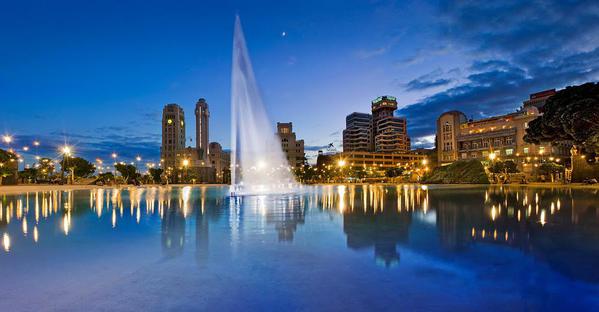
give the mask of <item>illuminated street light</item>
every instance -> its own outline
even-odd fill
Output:
[[[28,146],[24,146],[23,149],[23,151],[28,151],[29,149],[29,147]]]
[[[68,156],[70,156],[72,152],[72,151],[71,147],[70,147],[66,145],[61,148],[61,150],[62,154]]]
[[[4,135],[2,138],[4,143],[5,142],[6,144],[10,144],[12,141],[13,140],[11,136],[9,135]]]
[[[428,164],[428,160],[427,159],[423,159],[422,161],[422,165],[426,165],[425,166]]]
[[[143,159],[139,156],[137,156],[136,158],[136,162],[137,160],[138,162],[142,160]]]
[[[340,159],[337,164],[339,167],[344,167],[346,165],[346,161],[342,159]]]
[[[489,157],[490,160],[493,161],[495,160],[497,155],[493,152],[491,152],[488,157]]]
[[[35,146],[39,146],[40,144],[40,142],[38,141],[34,141],[33,144]]]
[[[112,153],[111,156],[113,159],[116,159],[118,155],[116,153]]]

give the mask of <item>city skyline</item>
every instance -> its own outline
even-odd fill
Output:
[[[382,1],[342,3],[334,1],[325,3],[304,2],[291,7],[274,3],[267,5],[267,15],[260,5],[231,2],[206,4],[149,5],[144,8],[125,3],[117,9],[109,6],[63,2],[26,8],[18,3],[10,3],[2,16],[1,34],[11,48],[0,52],[0,64],[4,70],[0,76],[0,99],[4,116],[0,131],[14,136],[13,147],[31,146],[34,139],[43,142],[39,149],[57,155],[56,147],[65,143],[75,145],[75,152],[88,158],[102,157],[108,159],[113,151],[125,158],[158,159],[160,143],[160,113],[166,103],[177,103],[191,113],[198,98],[205,97],[211,104],[211,141],[221,142],[225,149],[229,148],[229,120],[230,52],[234,13],[239,13],[245,25],[248,43],[273,130],[277,121],[292,121],[300,137],[306,139],[306,151],[313,153],[333,142],[339,150],[346,114],[368,111],[370,101],[381,95],[391,95],[399,98],[397,115],[406,116],[413,147],[433,146],[436,119],[442,112],[457,109],[475,119],[515,111],[530,93],[598,79],[599,38],[592,35],[599,27],[599,20],[591,18],[598,8],[596,3],[581,1],[568,5],[553,1],[472,5],[445,2],[441,4]],[[186,131],[186,138],[192,137],[195,130],[191,125]],[[502,25],[502,30],[495,30],[493,26]]]

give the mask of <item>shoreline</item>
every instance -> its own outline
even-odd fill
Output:
[[[219,186],[229,186],[222,184],[171,184],[167,185],[153,184],[149,184],[140,186],[128,185],[124,184],[120,185],[111,185],[105,186],[78,184],[71,185],[63,184],[65,185],[49,184],[23,184],[19,185],[6,185],[0,186],[0,195],[8,195],[35,192],[63,191],[74,190],[84,190],[107,189],[120,189],[134,187],[146,188],[147,187],[169,187],[173,186],[177,187],[190,186],[197,186],[195,187],[208,186],[212,187]]]
[[[540,183],[518,184],[429,184],[407,183],[341,183],[322,183],[320,184],[309,184],[305,186],[351,185],[359,186],[364,185],[380,185],[384,186],[403,185],[419,185],[441,189],[459,189],[464,188],[495,187],[521,187],[544,188],[560,188],[583,189],[595,189],[599,190],[599,184],[591,185],[578,183],[574,184],[556,184]],[[34,192],[62,191],[73,190],[84,190],[124,188],[137,187],[133,185],[106,186],[88,185],[61,185],[39,184],[24,184],[20,185],[10,185],[0,186],[0,195],[7,195]],[[142,188],[151,187],[182,187],[186,186],[197,187],[227,187],[230,185],[222,184],[171,184],[167,185],[153,184],[138,186]]]

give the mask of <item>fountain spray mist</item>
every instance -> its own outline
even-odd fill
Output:
[[[234,33],[232,67],[231,104],[231,144],[232,148],[231,157],[232,168],[231,173],[231,194],[252,194],[288,192],[295,188],[296,182],[282,150],[280,141],[276,136],[266,113],[258,88],[249,56],[239,16],[236,16]]]

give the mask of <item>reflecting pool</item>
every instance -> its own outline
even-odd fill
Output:
[[[453,187],[406,185],[388,186],[332,185],[304,188],[304,193],[292,195],[228,197],[229,187],[160,187],[39,192],[0,196],[0,311],[80,310],[127,311],[203,310],[291,310],[324,311],[473,310],[510,311],[535,310],[599,310],[599,189],[511,187]]]

